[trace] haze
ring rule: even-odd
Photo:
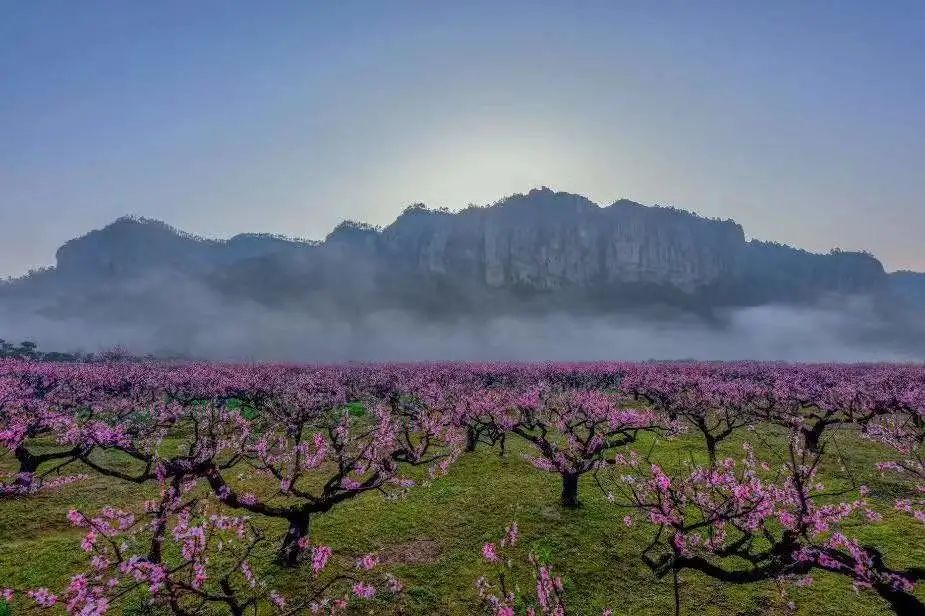
[[[503,2],[280,3],[243,6],[217,2],[139,4],[82,2],[5,3],[0,11],[0,275],[16,275],[53,261],[56,247],[127,212],[150,216],[211,237],[259,231],[318,238],[346,217],[385,225],[412,201],[455,209],[540,185],[579,192],[603,203],[621,196],[738,220],[753,236],[813,249],[869,249],[891,269],[925,269],[921,240],[925,222],[920,173],[925,161],[925,4],[915,1],[880,4],[866,2],[586,3]]]

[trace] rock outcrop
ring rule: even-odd
[[[707,220],[679,210],[647,207],[623,199],[604,209],[580,196],[543,189],[507,199],[492,207],[467,209],[458,214],[410,208],[382,233],[386,252],[414,263],[423,271],[438,274],[477,275],[488,288],[520,287],[545,291],[639,282],[673,286],[689,292],[738,273],[745,242],[742,228],[733,222]]]

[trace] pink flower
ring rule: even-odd
[[[40,607],[47,608],[53,607],[57,602],[57,596],[51,593],[48,589],[43,587],[33,591],[28,591],[28,594]]]
[[[285,598],[276,591],[272,590],[269,594],[269,599],[277,608],[281,609],[285,607],[286,603]]]
[[[86,552],[91,552],[93,549],[97,539],[97,533],[91,529],[85,536],[81,543],[81,548]]]
[[[502,539],[501,544],[502,547],[507,546],[511,546],[515,545],[518,537],[518,526],[515,520],[506,530],[506,536]]]
[[[254,505],[257,501],[256,496],[249,492],[241,494],[238,500],[243,504],[248,505]]]
[[[314,573],[318,573],[324,569],[332,553],[332,551],[330,547],[320,545],[313,548],[312,555],[312,569]]]
[[[192,587],[196,589],[201,589],[203,586],[207,578],[207,574],[204,565],[200,563],[196,563],[194,566],[194,577],[191,583]]]
[[[378,558],[373,554],[366,554],[356,561],[356,567],[359,569],[366,570],[370,570],[374,568],[378,563]]]
[[[402,591],[403,586],[401,582],[393,575],[390,573],[385,576],[390,593],[391,591],[394,595]]]
[[[370,599],[374,597],[376,593],[376,590],[374,586],[362,582],[358,582],[353,585],[352,589],[355,596],[365,599]]]
[[[85,526],[85,520],[83,514],[75,509],[70,509],[67,515],[67,518],[73,525],[78,526]]]
[[[499,560],[494,543],[485,543],[482,549],[482,555],[485,560],[489,562],[495,562],[499,561]]]

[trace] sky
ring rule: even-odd
[[[159,219],[196,234],[219,238],[252,231],[320,239],[344,218],[388,225],[411,202],[454,209],[542,186],[582,194],[605,206],[619,198],[670,205],[742,223],[748,236],[824,252],[833,247],[870,250],[890,269],[925,270],[925,111],[925,1],[862,2],[473,2],[20,2],[0,0],[0,277],[53,263],[55,250],[64,242],[128,213]]]

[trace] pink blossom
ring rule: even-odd
[[[374,586],[361,582],[357,582],[352,586],[353,593],[357,598],[370,599],[374,597],[376,593],[376,590]]]

